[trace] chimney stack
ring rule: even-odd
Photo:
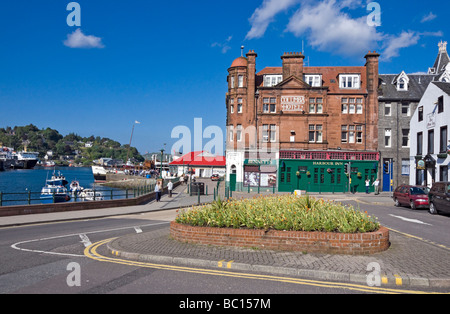
[[[295,76],[301,79],[302,79],[303,75],[303,71],[304,61],[305,56],[302,53],[298,52],[288,52],[290,53],[285,52],[281,58],[283,62],[283,79],[286,79],[291,76]]]

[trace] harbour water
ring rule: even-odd
[[[0,173],[0,192],[2,192],[2,206],[17,205],[22,205],[27,203],[29,197],[26,193],[31,192],[32,204],[39,204],[40,202],[39,198],[41,189],[46,184],[46,179],[51,177],[55,169],[56,172],[60,171],[62,175],[64,175],[69,184],[74,180],[78,181],[83,188],[89,189],[95,188],[96,191],[103,191],[104,194],[110,195],[111,188],[103,187],[95,184],[91,167],[64,167],[48,168],[36,167],[35,169],[29,170],[8,170]],[[124,197],[117,196],[116,198],[122,198]],[[119,191],[118,189],[114,189],[112,190]]]

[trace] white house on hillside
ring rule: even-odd
[[[410,166],[410,184],[415,185],[424,185],[431,186],[433,182],[444,181],[448,181],[448,172],[450,157],[448,154],[449,150],[449,146],[448,127],[450,119],[450,83],[437,81],[430,84],[424,94],[410,122],[411,131]]]

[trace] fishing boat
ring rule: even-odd
[[[59,172],[58,173],[54,172],[51,178],[46,180],[46,185],[42,189],[40,198],[42,203],[46,204],[51,203],[56,203],[67,202],[71,200],[69,192],[66,186],[68,182],[63,175]]]

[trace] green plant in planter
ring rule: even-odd
[[[293,195],[282,195],[284,196],[265,197],[261,196],[253,199],[237,200],[232,199],[225,201],[219,200],[211,204],[180,211],[175,221],[178,223],[196,226],[213,227],[242,228],[264,230],[306,231],[310,232],[317,231],[344,233],[362,233],[375,231],[379,229],[380,225],[375,217],[370,216],[366,213],[356,209],[351,206],[307,196],[300,197]]]

